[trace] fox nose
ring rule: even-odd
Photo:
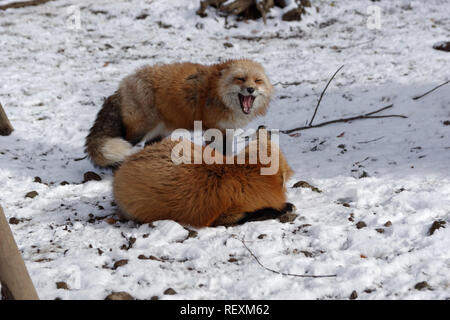
[[[252,87],[248,87],[247,90],[249,94],[250,92],[250,94],[254,92],[256,90]]]

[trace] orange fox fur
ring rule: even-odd
[[[86,140],[86,151],[95,165],[102,167],[117,166],[128,156],[134,152],[132,146],[144,139],[149,140],[166,137],[176,128],[193,129],[194,120],[202,121],[203,129],[216,128],[222,130],[242,127],[257,116],[265,114],[273,92],[273,88],[262,67],[259,63],[246,59],[239,59],[212,65],[203,65],[191,63],[178,63],[163,65],[145,66],[121,81],[118,91],[106,99]]]
[[[205,164],[174,164],[171,159],[171,154],[173,147],[181,141],[172,141],[167,137],[162,142],[154,144],[131,156],[125,161],[115,173],[113,187],[115,199],[122,216],[142,223],[146,223],[158,220],[171,219],[180,223],[198,227],[222,225],[232,225],[239,221],[246,212],[251,212],[264,208],[272,208],[276,210],[282,210],[286,202],[285,187],[285,181],[291,177],[292,171],[281,151],[278,152],[279,158],[279,169],[274,175],[261,175],[260,170],[264,165],[258,160],[257,164],[249,164],[248,157],[249,146],[244,151],[247,155],[245,164],[224,164]],[[182,140],[183,143],[194,151],[194,144],[188,140]],[[270,155],[270,140],[269,142],[269,157]],[[201,147],[202,152],[206,147]]]

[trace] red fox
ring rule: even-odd
[[[262,175],[260,169],[269,165],[262,164],[258,157],[257,161],[249,162],[249,151],[256,140],[250,142],[244,151],[246,163],[238,164],[235,155],[233,164],[228,164],[225,159],[222,164],[206,164],[204,159],[201,164],[175,164],[172,159],[174,148],[181,143],[186,148],[196,152],[196,146],[188,139],[173,141],[167,138],[159,142],[147,147],[141,151],[128,157],[114,174],[113,190],[120,216],[142,223],[147,223],[158,220],[171,219],[183,224],[199,227],[224,225],[228,226],[246,221],[259,220],[260,214],[273,218],[294,209],[293,205],[286,203],[286,193],[285,181],[291,177],[293,173],[285,158],[276,145],[267,142],[268,156],[278,156],[279,164],[274,175]],[[202,153],[209,147],[199,146]]]
[[[144,139],[148,141],[157,140],[167,136],[176,128],[192,129],[195,120],[200,121],[205,129],[216,128],[220,130],[240,128],[256,117],[265,114],[273,93],[273,88],[262,66],[257,62],[246,59],[238,59],[212,65],[203,65],[191,63],[177,63],[165,65],[144,66],[133,74],[123,79],[115,93],[106,99],[86,140],[86,151],[93,163],[100,167],[117,167],[128,156],[133,153],[133,146]]]

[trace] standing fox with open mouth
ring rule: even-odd
[[[273,92],[273,88],[262,67],[259,63],[246,59],[238,59],[208,66],[191,63],[178,63],[166,65],[145,66],[123,80],[115,93],[106,99],[86,140],[86,151],[95,165],[102,167],[116,167],[128,156],[133,153],[133,146],[142,140],[151,141],[159,140],[178,128],[193,129],[194,121],[201,121],[204,128],[216,128],[220,130],[239,128],[244,126],[256,117],[266,113]]]

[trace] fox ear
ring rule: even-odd
[[[228,62],[226,62],[219,65],[218,70],[219,76],[222,76],[225,72],[227,70],[231,67],[230,66]]]
[[[219,75],[220,77],[224,75],[225,71],[229,68],[227,67],[223,67],[225,68],[221,68],[219,71]]]

